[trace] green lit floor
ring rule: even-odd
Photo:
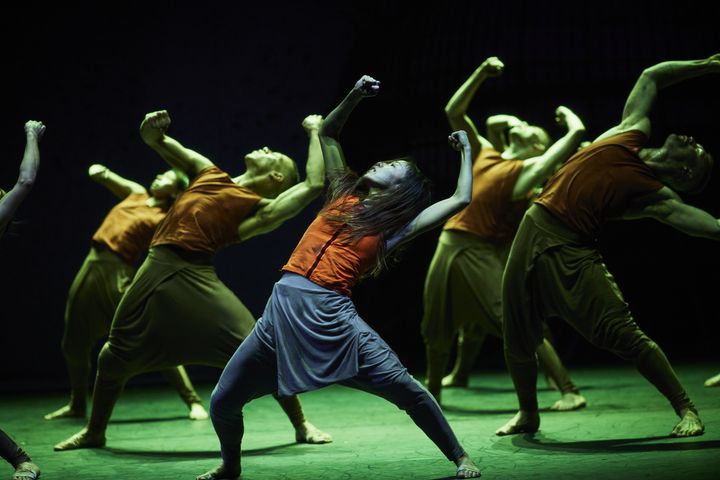
[[[667,439],[676,418],[665,400],[631,368],[575,369],[572,375],[590,401],[588,408],[573,413],[543,413],[541,431],[534,436],[495,437],[493,431],[513,414],[516,402],[508,376],[502,372],[473,375],[470,388],[445,391],[445,411],[463,446],[480,465],[484,478],[520,479],[533,478],[569,479],[598,478],[705,479],[720,478],[720,388],[703,388],[702,380],[718,372],[717,363],[678,366],[677,370],[706,423],[706,434],[690,439]],[[243,479],[344,479],[449,478],[455,470],[403,412],[381,399],[342,387],[332,387],[301,396],[309,419],[335,436],[335,443],[320,446],[294,444],[289,423],[271,397],[256,400],[245,409],[246,433],[244,448]],[[51,446],[78,430],[84,422],[69,420],[47,422],[41,415],[59,406],[64,399],[60,394],[4,398],[0,415],[0,426],[26,448],[48,479],[189,479],[218,464],[218,445],[210,421],[194,422],[184,419],[184,404],[167,388],[131,388],[123,394],[108,432],[108,446],[104,449],[54,453]],[[540,395],[541,405],[549,406],[558,394],[544,389]],[[0,478],[10,478],[10,467],[0,463]],[[209,398],[210,385],[199,387],[205,399]]]

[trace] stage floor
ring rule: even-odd
[[[614,367],[573,370],[573,377],[588,399],[588,408],[568,413],[543,412],[540,433],[498,438],[493,432],[515,413],[516,399],[506,372],[474,373],[469,389],[445,389],[444,411],[464,447],[481,467],[483,478],[522,479],[535,478],[574,479],[604,478],[699,479],[720,479],[720,388],[703,388],[703,381],[720,370],[719,363],[677,365],[677,371],[698,408],[707,428],[704,436],[674,440],[667,436],[677,420],[667,401],[631,367]],[[333,434],[336,442],[326,445],[296,445],[290,424],[271,396],[252,401],[245,411],[246,433],[243,454],[243,479],[347,479],[452,478],[455,469],[404,413],[386,401],[358,391],[335,386],[301,396],[307,417],[319,427]],[[54,453],[51,446],[83,427],[81,420],[44,421],[42,415],[60,406],[66,398],[61,394],[4,395],[0,412],[0,427],[21,444],[41,467],[44,479],[189,479],[219,464],[218,443],[210,421],[195,422],[185,419],[186,409],[174,392],[166,387],[127,388],[118,404],[108,432],[107,448]],[[559,394],[542,388],[539,399],[542,408],[550,405]],[[200,385],[199,389],[206,405],[212,385]],[[0,478],[10,478],[11,468],[0,462]]]

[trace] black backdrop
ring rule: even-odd
[[[720,50],[719,9],[700,2],[436,2],[267,2],[227,4],[208,2],[187,7],[106,2],[94,6],[4,7],[0,18],[3,91],[0,112],[0,183],[7,190],[14,182],[24,143],[22,125],[26,119],[41,119],[48,128],[41,145],[42,165],[35,188],[18,213],[18,222],[0,243],[0,354],[0,389],[53,388],[66,383],[60,344],[66,292],[88,249],[92,233],[116,199],[86,177],[87,165],[98,162],[147,185],[164,164],[140,141],[136,129],[145,112],[166,107],[173,117],[172,134],[232,173],[243,171],[242,154],[265,144],[305,162],[306,138],[299,124],[307,113],[328,113],[361,74],[368,73],[383,81],[382,94],[358,107],[342,137],[349,162],[359,171],[378,160],[410,153],[433,180],[438,197],[452,192],[458,165],[457,154],[445,145],[449,129],[442,110],[450,95],[486,56],[497,55],[507,64],[504,75],[483,85],[470,111],[478,123],[492,113],[511,113],[548,127],[554,137],[562,132],[552,125],[554,107],[564,103],[584,117],[590,139],[618,121],[626,94],[643,68],[661,60],[703,58]],[[676,360],[719,359],[713,328],[717,318],[715,273],[720,263],[715,242],[685,237],[649,220],[608,225],[601,247],[642,327]],[[360,312],[388,341],[412,370],[423,370],[424,358],[419,326],[424,275],[440,230],[424,235],[409,248],[402,262],[382,277],[359,285],[354,296]],[[273,233],[221,252],[216,259],[219,275],[256,315],[260,314],[280,268],[320,205],[320,201]],[[670,132],[690,133],[719,157],[718,123],[720,74],[663,90],[652,116],[656,145]],[[570,365],[615,362],[614,357],[590,347],[564,324],[555,327],[559,349]],[[705,193],[688,201],[719,215],[716,177]],[[481,362],[492,367],[502,366],[500,342],[490,340]],[[197,376],[217,375],[199,368]]]

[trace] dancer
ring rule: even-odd
[[[524,216],[512,246],[503,279],[503,325],[505,356],[519,399],[520,409],[514,418],[495,432],[499,435],[537,431],[540,423],[535,387],[537,368],[534,352],[542,340],[542,321],[550,316],[563,318],[593,344],[634,362],[637,368],[669,401],[680,419],[670,435],[676,437],[699,435],[705,430],[696,409],[661,349],[640,330],[597,249],[595,240],[606,219],[654,218],[689,235],[720,239],[720,223],[708,213],[684,203],[676,192],[700,191],[709,179],[713,158],[690,136],[670,134],[660,148],[646,148],[650,130],[649,111],[660,89],[678,82],[712,72],[720,72],[720,54],[704,60],[664,62],[646,69],[639,78],[627,99],[620,124],[603,133],[589,146],[575,154],[548,182],[544,191]]]
[[[479,471],[459,444],[438,405],[424,387],[411,377],[394,352],[358,315],[350,298],[352,286],[365,274],[379,272],[394,250],[417,235],[437,225],[469,203],[472,186],[470,147],[465,132],[455,132],[451,138],[452,145],[463,153],[457,188],[453,196],[426,208],[429,203],[426,181],[415,165],[403,159],[377,163],[360,178],[348,171],[338,137],[349,115],[363,97],[374,96],[379,91],[379,82],[364,75],[342,102],[326,119],[320,132],[326,171],[332,182],[326,205],[307,230],[283,269],[284,274],[274,288],[263,315],[255,329],[240,347],[226,367],[211,397],[210,415],[221,444],[222,465],[196,478],[200,480],[233,479],[239,477],[244,405],[253,399],[274,392],[287,396],[337,383],[363,390],[385,398],[407,412],[413,420],[457,467],[457,477],[479,477]]]
[[[20,204],[26,198],[33,186],[39,166],[40,157],[38,144],[44,133],[45,127],[41,122],[31,120],[25,123],[26,144],[17,182],[11,190],[6,192],[0,188],[0,238],[2,236]],[[0,456],[13,466],[15,470],[12,480],[34,480],[40,477],[41,472],[39,467],[33,463],[29,455],[20,447],[4,432],[0,429]]]
[[[265,147],[245,155],[247,172],[233,179],[202,155],[185,147],[165,133],[171,121],[166,110],[147,114],[140,128],[142,139],[173,167],[184,172],[193,179],[190,185],[176,200],[154,235],[148,255],[120,303],[113,319],[108,341],[100,352],[91,416],[86,428],[55,446],[56,450],[101,447],[105,445],[105,431],[115,403],[128,379],[142,372],[184,364],[198,364],[223,368],[239,345],[250,333],[255,323],[253,316],[234,294],[219,280],[212,263],[213,256],[221,248],[272,230],[299,212],[321,193],[324,183],[324,169],[318,134],[322,118],[312,114],[302,123],[310,139],[306,180],[298,183],[295,163],[288,157]],[[295,396],[278,400],[294,426],[297,442],[326,443],[332,439],[305,420],[299,401]]]
[[[85,418],[86,412],[91,351],[95,344],[108,333],[113,315],[120,300],[136,272],[135,265],[148,248],[155,229],[178,194],[188,185],[187,175],[177,170],[169,170],[157,176],[150,186],[150,196],[143,186],[118,175],[101,164],[90,165],[88,173],[92,180],[102,185],[122,200],[112,208],[93,237],[90,250],[71,286],[65,309],[65,325],[62,346],[70,380],[71,392],[68,404],[44,416],[48,420],[63,418]],[[180,366],[163,370],[164,376],[177,390],[189,409],[189,418],[195,420],[207,419],[207,414],[184,368]]]
[[[484,61],[451,98],[445,109],[452,129],[469,131],[475,159],[473,170],[473,197],[469,206],[446,222],[426,277],[424,292],[424,314],[421,328],[426,348],[428,389],[440,403],[443,375],[455,336],[461,331],[455,367],[445,384],[467,383],[468,370],[487,335],[502,338],[501,280],[510,245],[534,189],[551,175],[556,167],[574,152],[585,131],[583,123],[570,109],[561,106],[556,111],[557,122],[567,129],[567,133],[548,148],[549,138],[543,130],[508,115],[493,116],[488,121],[487,138],[481,136],[466,112],[471,100],[484,79],[501,75],[504,65],[497,57],[491,57]],[[587,402],[570,378],[551,343],[545,338],[537,352],[540,363],[563,395],[550,409],[566,411],[583,407]],[[508,130],[508,141],[504,140],[503,130]]]

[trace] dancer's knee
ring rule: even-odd
[[[622,358],[626,360],[635,360],[640,356],[657,349],[658,347],[652,340],[643,333],[631,319],[623,319],[623,321],[606,321],[594,334],[593,343],[600,347],[610,351]]]
[[[102,348],[98,356],[98,360],[97,375],[98,381],[103,381],[107,382],[120,381],[127,379],[130,375],[129,367],[125,361],[112,352],[109,343],[106,342]]]
[[[216,386],[211,395],[210,400],[210,416],[214,422],[233,419],[242,416],[242,410],[245,402],[239,402],[237,398],[234,398],[225,390]]]

